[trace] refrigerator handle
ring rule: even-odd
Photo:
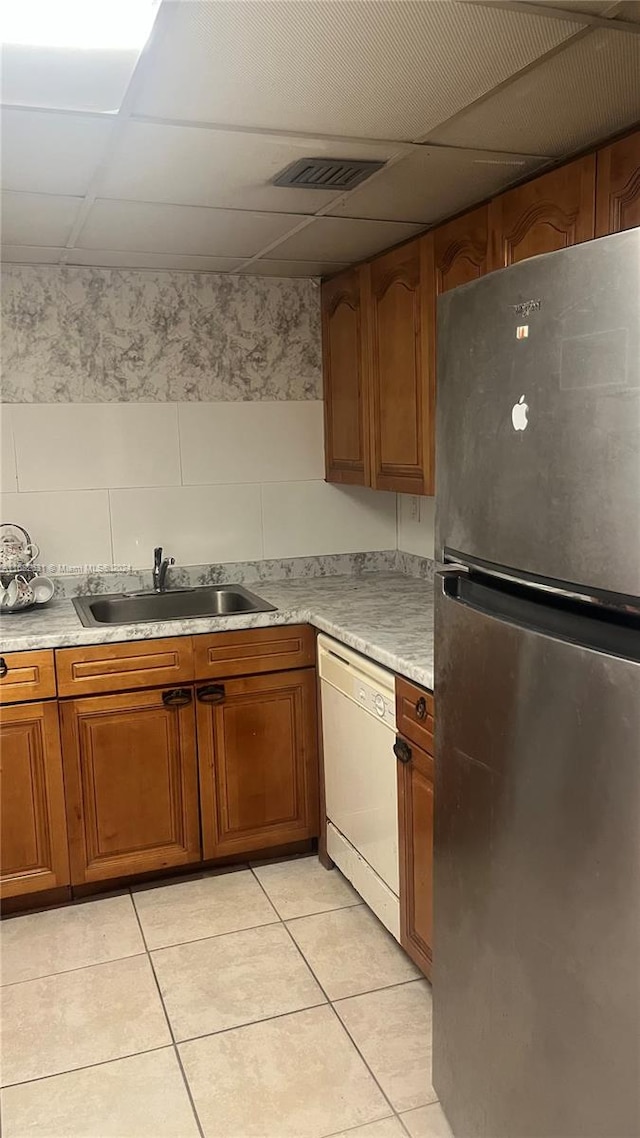
[[[470,568],[464,564],[456,563],[447,563],[439,567],[436,571],[436,576],[440,578],[440,583],[441,591],[445,594],[447,582],[449,578],[459,578],[468,576],[470,573]]]

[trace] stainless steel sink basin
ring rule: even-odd
[[[93,627],[103,625],[125,624],[272,611],[276,608],[238,584],[156,592],[74,597],[73,603],[84,627]]]

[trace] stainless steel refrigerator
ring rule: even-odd
[[[450,566],[436,578],[436,727],[433,1081],[457,1138],[636,1138],[640,1133],[640,228],[523,262],[446,294],[438,302],[436,556]]]

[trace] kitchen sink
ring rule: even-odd
[[[132,594],[115,594],[99,596],[82,596],[73,598],[73,603],[84,627],[106,625],[122,625],[146,622],[221,616],[272,611],[276,608],[240,585],[221,585]]]

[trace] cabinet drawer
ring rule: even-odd
[[[4,653],[0,658],[0,704],[7,704],[51,698],[56,696],[56,686],[53,650]]]
[[[431,693],[401,677],[396,677],[396,711],[397,731],[431,755],[434,755],[434,699]]]
[[[207,634],[193,637],[196,679],[232,677],[295,669],[315,664],[315,637],[310,625],[293,625],[257,629],[235,632]]]
[[[60,649],[55,653],[59,695],[66,696],[123,691],[160,686],[169,686],[193,681],[193,654],[191,638],[187,636],[153,640]]]

